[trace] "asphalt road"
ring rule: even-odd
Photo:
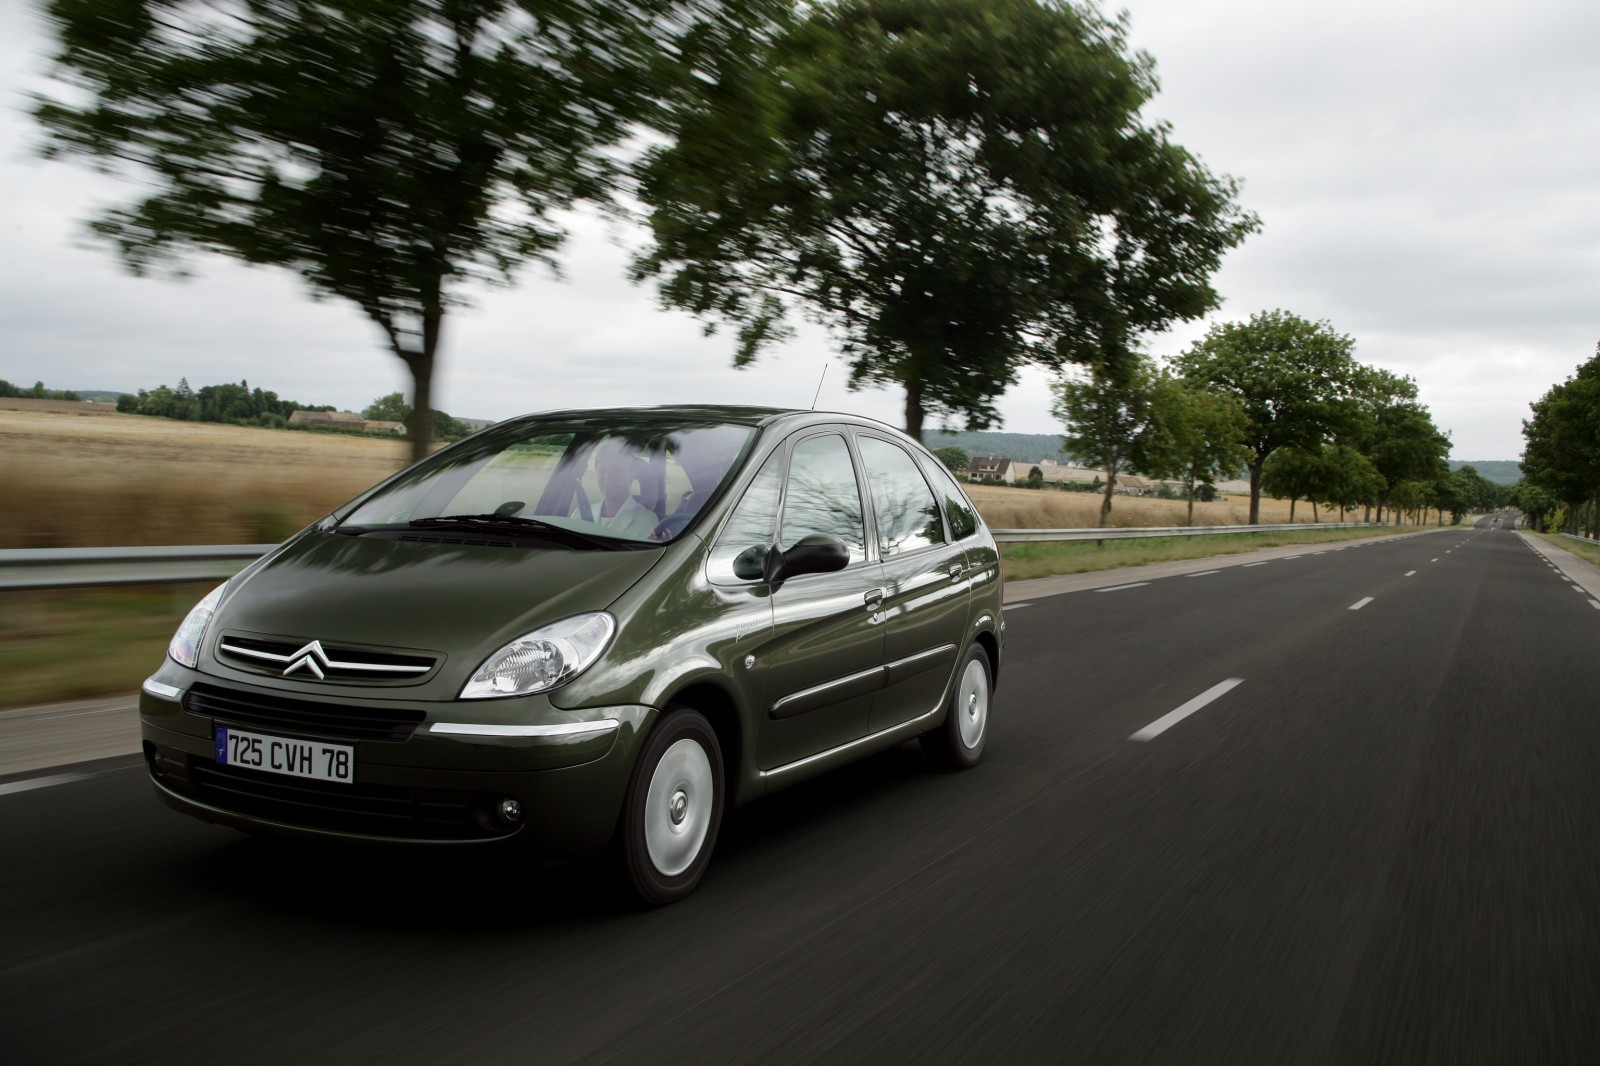
[[[1511,531],[1445,531],[1012,605],[1005,667],[984,764],[967,774],[931,774],[909,745],[731,813],[709,876],[689,901],[657,912],[637,912],[590,866],[542,870],[485,860],[344,853],[259,843],[167,812],[130,758],[71,766],[78,778],[0,796],[0,1060],[10,1065],[76,1062],[575,1062],[1593,1063],[1600,1058],[1600,608]]]

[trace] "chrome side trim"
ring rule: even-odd
[[[953,643],[947,643],[903,658],[886,664],[886,666],[891,672],[898,668],[909,666],[923,660],[944,656],[956,650],[957,645]]]
[[[835,689],[849,686],[885,672],[885,666],[876,666],[841,677],[783,696],[774,703],[770,712],[773,717],[782,718],[788,716],[783,713],[784,708],[799,702],[807,701],[813,697]]]
[[[779,775],[799,770],[819,761],[841,754],[858,747],[876,742],[889,735],[898,732],[906,732],[913,735],[923,730],[913,728],[938,714],[943,708],[943,701],[939,705],[922,715],[820,753],[768,770],[758,771],[759,778],[764,781]]]
[[[603,719],[594,721],[533,725],[511,725],[480,723],[432,723],[427,730],[433,734],[504,737],[572,737],[616,731],[621,726],[617,719]]]
[[[182,689],[177,687],[158,682],[151,678],[147,678],[142,684],[141,688],[145,693],[158,698],[176,701],[182,696]]]

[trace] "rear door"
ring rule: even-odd
[[[855,438],[871,500],[875,546],[883,567],[885,624],[885,686],[874,702],[868,731],[876,732],[927,714],[940,706],[965,641],[970,611],[970,584],[965,550],[948,533],[938,500],[910,452],[892,439],[861,431]]]

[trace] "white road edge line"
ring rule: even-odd
[[[1243,678],[1231,678],[1217,684],[1131,735],[1130,741],[1146,742],[1152,739],[1187,717],[1209,704],[1243,682]]]
[[[88,773],[66,773],[31,779],[0,784],[0,795],[14,794],[30,790],[55,786],[89,778],[96,775]]]
[[[1373,601],[1374,597],[1365,597],[1349,607],[1348,609],[1353,611],[1362,609],[1366,605]]]
[[[1019,603],[1009,604],[1003,605],[1002,610],[1007,610],[1023,608],[1031,605],[1031,602],[1023,602]]]
[[[1186,575],[1186,576],[1191,577],[1205,576],[1218,573],[1221,571],[1219,570],[1212,570],[1208,571],[1197,572]]]
[[[1141,587],[1150,583],[1148,582],[1140,582],[1136,583],[1100,588],[1093,591],[1106,592]]]
[[[1255,567],[1264,565],[1268,565],[1268,561],[1264,561],[1262,562],[1258,562],[1246,564],[1242,566],[1246,568],[1251,567]]]
[[[1417,571],[1413,570],[1414,571],[1409,571],[1403,576],[1408,577],[1413,576]]]
[[[1600,600],[1590,599],[1589,604],[1596,609],[1600,611]]]

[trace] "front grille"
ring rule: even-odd
[[[432,671],[438,659],[430,656],[336,646],[324,647],[319,641],[287,640],[226,634],[218,641],[217,656],[237,668],[283,676],[346,682],[399,681],[419,681]]]
[[[407,739],[426,716],[424,711],[380,706],[320,702],[238,691],[198,683],[191,687],[183,703],[189,713],[226,722],[257,726],[338,739],[400,741]]]
[[[499,798],[490,794],[362,784],[340,784],[266,774],[219,765],[193,756],[187,762],[195,796],[204,803],[228,811],[303,827],[412,840],[462,840],[489,839],[508,835],[508,830],[498,827],[492,813]]]

